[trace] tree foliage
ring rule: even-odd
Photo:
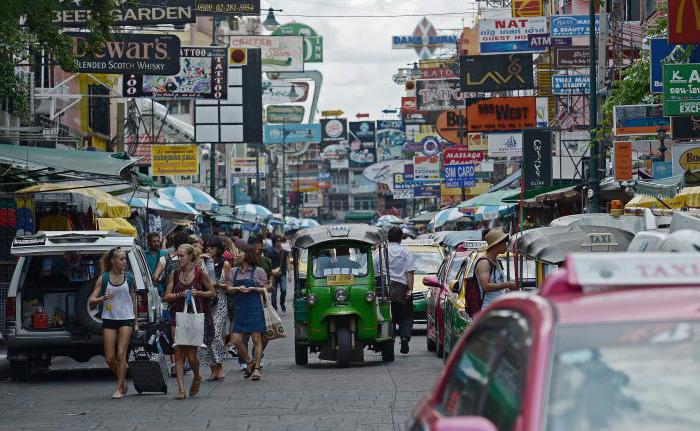
[[[65,70],[70,71],[74,69],[74,60],[71,50],[71,43],[69,38],[63,34],[62,29],[52,22],[55,12],[62,8],[61,0],[3,0],[0,9],[0,101],[9,100],[14,112],[25,120],[28,112],[26,88],[16,71],[17,66],[32,66],[35,60],[35,55],[43,51],[51,61]],[[89,42],[93,49],[103,43],[108,36],[112,21],[111,12],[117,0],[82,0],[82,6],[92,11],[92,18],[88,23],[87,29],[90,33]]]

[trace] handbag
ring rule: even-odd
[[[204,337],[205,317],[204,313],[198,313],[194,298],[189,294],[189,300],[185,300],[183,312],[177,312],[176,317],[175,338],[173,346],[184,346],[207,347],[204,343]],[[194,313],[189,313],[189,304],[191,301]]]
[[[275,309],[271,306],[269,297],[267,293],[260,293],[263,304],[266,332],[262,335],[267,341],[286,337],[286,333],[281,319]]]

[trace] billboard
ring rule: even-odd
[[[417,55],[422,59],[426,59],[433,55],[436,49],[456,46],[459,38],[455,35],[439,35],[431,22],[424,16],[416,26],[411,35],[402,35],[392,36],[392,49],[414,49]]]
[[[697,0],[668,0],[668,40],[673,43],[680,44],[700,44],[700,5]]]
[[[489,132],[519,130],[527,128],[533,128],[537,126],[537,119],[536,98],[532,96],[525,97],[500,97],[485,99],[481,99],[470,105],[466,108],[467,126],[469,132]]]
[[[632,145],[632,142],[628,141],[616,141],[614,144],[614,177],[616,181],[629,181],[633,179]]]
[[[366,167],[376,162],[375,122],[371,121],[361,121],[357,122],[349,122],[348,139],[350,148],[349,159],[349,167]]]
[[[700,170],[700,144],[696,143],[690,144],[675,144],[671,146],[672,150],[672,161],[673,165],[672,170],[673,175],[680,175],[689,170]]]
[[[552,15],[550,18],[550,34],[552,38],[562,38],[588,36],[590,35],[590,22],[589,15]],[[600,22],[599,15],[595,15],[595,30],[598,34]]]
[[[467,119],[465,115],[465,110],[457,110],[445,111],[441,113],[436,122],[435,125],[437,132],[441,137],[451,143],[458,145],[467,145],[468,135]]]
[[[532,48],[528,41],[528,34],[548,34],[546,17],[540,16],[540,17],[493,19],[483,19],[479,21],[479,32],[480,54],[494,54],[520,52],[545,52],[548,46],[542,46],[538,48]]]
[[[681,117],[671,117],[671,134],[674,139],[700,139],[700,116],[685,116]]]
[[[514,18],[521,17],[536,17],[544,15],[543,12],[543,0],[512,0],[511,5],[512,11],[512,15]]]
[[[262,56],[262,72],[304,72],[303,40],[303,36],[229,36],[229,42],[231,47],[249,48],[257,48],[261,50]]]
[[[323,37],[319,35],[315,30],[306,24],[291,22],[282,25],[276,28],[271,34],[273,36],[303,36],[304,40],[303,53],[303,59],[305,63],[319,63],[323,62]]]
[[[266,165],[266,161],[264,157],[258,157],[257,159],[254,157],[235,157],[230,159],[231,161],[231,167],[230,176],[238,178],[250,178],[265,177],[267,170]]]
[[[669,132],[670,130],[670,118],[664,116],[662,105],[657,104],[655,105],[621,105],[613,107],[613,134],[616,136],[631,136],[656,135],[658,129],[662,128]]]
[[[291,144],[306,143],[317,143],[321,142],[321,124],[290,124],[280,125],[266,124],[264,127],[264,135],[263,142],[267,145]]]
[[[460,87],[460,79],[444,79],[442,80],[416,80],[416,93],[417,97],[416,104],[417,111],[443,111],[463,107],[466,99]]]
[[[170,97],[183,98],[222,99],[227,98],[227,67],[227,50],[223,48],[201,47],[180,47],[180,71],[176,74],[171,76],[161,75],[138,75],[134,74],[124,75],[123,90],[123,97]]]
[[[459,164],[457,165],[446,165],[443,167],[444,171],[444,188],[457,188],[472,187],[476,185],[476,173],[474,164]]]
[[[501,55],[481,56],[460,56],[460,80],[461,90],[465,92],[485,92],[534,89],[533,69],[534,70],[532,54],[505,54]]]
[[[197,0],[197,11],[198,15],[219,15],[223,14],[240,15],[260,15],[260,0]]]
[[[442,154],[443,165],[466,164],[471,164],[480,162],[484,160],[485,156],[483,152],[469,151],[467,147],[452,147],[444,150]]]
[[[332,119],[321,119],[320,121],[322,141],[324,144],[329,143],[334,143],[347,141],[347,119],[343,118],[336,118]]]
[[[663,93],[663,73],[662,64],[685,63],[700,63],[700,47],[693,46],[690,50],[690,54],[687,53],[688,45],[678,45],[669,43],[666,38],[649,38],[650,60],[650,69],[651,81],[650,85],[652,93]]]
[[[523,186],[525,191],[532,190],[546,186],[552,185],[552,135],[550,129],[535,128],[537,129],[525,129],[523,132],[523,153],[522,170]]]
[[[559,47],[554,51],[555,63],[555,67],[562,68],[588,68],[590,65],[590,50],[586,47]]]
[[[590,75],[552,75],[552,95],[567,95],[590,94]]]
[[[196,22],[195,5],[195,0],[150,0],[146,2],[134,2],[128,1],[114,2],[120,4],[112,9],[110,13],[112,19],[111,26],[149,26],[166,24],[177,25]],[[92,8],[80,1],[61,1],[59,10],[53,11],[52,23],[60,27],[78,28],[87,27],[89,22],[92,18]]]
[[[191,144],[186,145],[154,145],[151,147],[152,159],[152,176],[198,175],[198,150],[197,145]]]
[[[436,155],[437,156],[414,156],[413,160],[414,168],[414,182],[438,182],[440,179],[440,157]]]
[[[402,158],[402,149],[406,140],[403,121],[397,120],[378,120],[376,123],[376,146],[377,160],[382,161]]]
[[[674,116],[688,116],[696,114],[700,114],[700,63],[695,63],[691,64],[667,64],[663,65],[663,98],[664,114]]]
[[[488,147],[488,157],[521,157],[523,153],[523,132],[506,132],[504,133],[494,133],[482,134],[482,139],[486,140]]]

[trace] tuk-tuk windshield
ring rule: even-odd
[[[357,276],[364,276],[368,275],[367,254],[366,250],[354,247],[334,247],[320,250],[314,253],[313,262],[313,274],[315,278],[326,277],[332,275],[349,274]]]

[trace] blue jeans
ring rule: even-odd
[[[279,288],[280,294],[280,300],[279,304],[281,305],[285,304],[286,294],[287,290],[286,275],[287,274],[283,273],[275,280],[272,291],[271,296],[271,300],[273,308],[277,309],[277,292]]]

